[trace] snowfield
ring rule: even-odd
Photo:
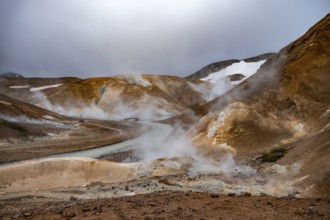
[[[249,62],[241,61],[238,63],[234,63],[231,65],[225,68],[220,70],[220,71],[209,74],[206,78],[201,78],[201,80],[208,81],[212,83],[215,83],[219,80],[224,79],[228,76],[238,73],[242,74],[245,76],[242,80],[238,81],[233,81],[231,84],[236,85],[248,78],[257,72],[257,71],[260,67],[266,60],[260,60],[262,61],[254,62]]]
[[[205,85],[195,84],[189,81],[188,83],[192,89],[202,94],[202,95],[208,102],[228,91],[243,81],[255,74],[260,67],[266,60],[262,60],[257,62],[246,62],[244,60],[233,64],[224,68],[219,71],[211,73],[207,77],[199,79],[211,83],[211,87],[205,87]],[[236,74],[243,75],[243,78],[239,78],[239,80],[232,80],[228,77]]]

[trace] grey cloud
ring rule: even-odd
[[[125,73],[139,73],[168,74],[185,76],[212,62],[232,58],[243,58],[267,52],[275,52],[300,36],[310,27],[330,11],[330,6],[326,0],[272,0],[268,1],[258,0],[166,0],[142,1],[128,0],[0,0],[0,72],[11,71],[31,76],[60,76],[71,75],[83,77],[111,75]]]

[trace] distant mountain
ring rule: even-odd
[[[17,73],[9,72],[7,72],[5,73],[0,74],[0,77],[6,77],[19,78],[23,78],[25,77]]]
[[[188,76],[187,79],[200,79],[208,77],[210,74],[218,72],[236,63],[244,62],[245,63],[250,63],[257,62],[268,59],[275,55],[275,53],[268,53],[257,56],[240,60],[238,59],[234,59],[216,62],[208,65],[199,70],[191,75]],[[235,72],[231,73],[234,74]]]
[[[210,101],[216,97],[225,93],[255,74],[262,64],[264,64],[268,58],[272,57],[275,53],[269,53],[258,56],[241,60],[233,59],[235,60],[229,60],[213,63],[205,67],[193,74],[185,78],[190,80],[193,79],[197,80],[198,79],[207,82],[211,83],[212,87],[208,88],[211,92],[208,92],[209,96],[208,96],[207,100]],[[192,86],[195,90],[203,92],[205,89],[198,86]]]
[[[73,77],[50,78],[46,78],[34,77],[30,78],[20,77],[0,77],[0,93],[5,94],[10,97],[21,100],[22,101],[28,102],[30,101],[33,94],[32,92],[35,91],[42,91],[43,89],[52,88],[52,86],[56,85],[60,85],[64,83],[72,82],[80,80],[79,78]]]
[[[208,89],[212,88],[212,84],[198,80],[189,80],[174,76],[142,75],[121,75],[119,76],[81,79],[75,78],[25,78],[17,80],[6,78],[0,81],[0,92],[7,94],[18,99],[24,100],[37,105],[62,114],[71,116],[92,118],[113,119],[120,120],[128,118],[138,118],[144,120],[158,120],[163,119],[195,109],[209,101]],[[204,91],[194,90],[195,87],[203,88]]]

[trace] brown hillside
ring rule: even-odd
[[[64,153],[94,148],[107,145],[129,139],[142,133],[147,128],[142,128],[142,126],[133,122],[93,121],[78,122],[78,120],[63,116],[47,110],[19,100],[11,98],[0,93],[0,164],[3,163],[42,157],[54,154]]]
[[[82,108],[88,106],[95,106],[103,110],[107,114],[117,116],[122,115],[122,119],[134,117],[138,118],[145,117],[154,120],[169,117],[189,111],[206,103],[206,101],[201,93],[192,89],[187,80],[179,77],[173,76],[141,75],[122,75],[113,77],[91,78],[72,81],[65,83],[59,87],[46,89],[38,92],[31,93],[32,98],[29,99],[30,102],[46,108],[50,106],[45,105],[45,98],[53,106],[61,106],[68,111],[75,110],[80,113]],[[191,79],[191,83],[201,85],[208,87],[209,83]],[[46,96],[41,99],[40,96]]]
[[[0,93],[4,94],[11,97],[24,101],[29,101],[31,98],[31,94],[30,89],[36,87],[40,87],[49,85],[60,84],[64,84],[80,80],[79,78],[73,77],[50,78],[46,78],[34,77],[30,78],[20,77],[12,77],[0,76]],[[17,86],[26,86],[25,88],[21,88],[17,89],[11,88]],[[53,90],[53,88],[49,88],[48,90]]]
[[[41,129],[31,129],[30,121],[45,120],[51,119],[53,121],[68,119],[68,118],[49,111],[41,108],[9,97],[2,94],[0,94],[0,143],[3,144],[7,141],[13,139],[27,140],[31,137],[36,137],[47,136]]]
[[[257,73],[227,93],[199,108],[196,112],[200,115],[204,115],[210,111],[217,111],[223,109],[226,105],[234,100],[239,100],[248,103],[256,103],[257,100],[261,106],[268,111],[270,110],[279,112],[291,109],[290,113],[300,118],[305,119],[312,117],[314,118],[320,115],[330,103],[330,87],[327,85],[330,78],[330,46],[330,16],[328,15],[312,28],[304,35],[300,38],[281,50],[277,55],[268,60],[260,68]]]
[[[330,120],[330,89],[329,85],[330,77],[330,14],[309,30],[300,38],[281,50],[264,63],[257,73],[227,93],[197,109],[196,114],[201,118],[189,132],[198,146],[228,146],[237,153],[237,158],[249,160],[260,156],[274,149],[282,149],[288,153],[279,163],[288,165],[296,162],[302,164],[302,168],[296,175],[306,178],[298,184],[302,189],[302,193],[320,196],[330,195],[325,186],[330,184],[329,178],[330,172],[329,156],[330,142],[329,124]],[[190,117],[186,114],[176,118],[186,121]],[[316,164],[314,160],[320,160]]]
[[[59,119],[57,120],[63,119],[67,119],[67,117],[62,116],[55,113],[39,107],[33,105],[7,96],[0,93],[0,113],[1,115],[14,116],[24,116],[28,118],[37,119],[41,118],[44,116],[51,116],[54,120]]]

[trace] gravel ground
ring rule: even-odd
[[[312,198],[304,199],[284,197],[280,198],[265,196],[261,196],[255,197],[248,194],[241,196],[236,196],[233,194],[224,195],[212,194],[204,192],[189,192],[169,191],[165,191],[124,197],[105,199],[82,200],[72,196],[69,200],[63,201],[40,197],[22,197],[14,199],[0,201],[0,213],[1,219],[108,219],[330,219],[330,199],[324,199]]]

